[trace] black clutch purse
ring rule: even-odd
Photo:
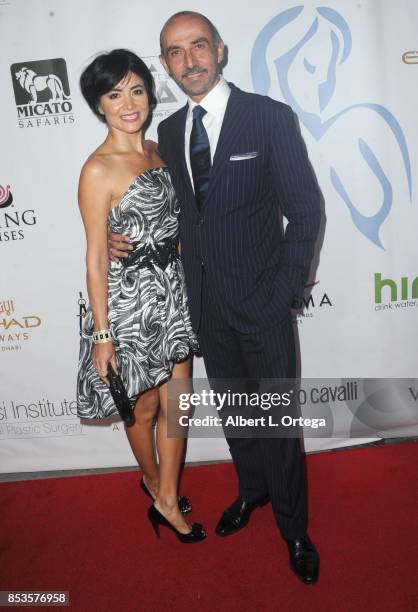
[[[108,362],[108,371],[107,375],[110,386],[110,392],[122,420],[128,425],[132,424],[135,421],[133,409],[130,402],[124,385],[119,375],[114,370],[111,364]]]

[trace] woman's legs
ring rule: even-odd
[[[159,390],[156,388],[144,392],[137,401],[134,408],[135,422],[129,426],[125,426],[125,431],[135,457],[143,472],[146,486],[152,495],[156,497],[159,486],[159,471],[155,451],[153,424],[159,407]]]
[[[184,458],[185,446],[185,437],[168,437],[168,410],[178,410],[178,400],[175,406],[169,406],[167,388],[167,383],[160,387],[160,410],[157,423],[157,446],[159,461],[159,489],[155,505],[158,509],[176,529],[183,533],[190,533],[190,527],[179,510],[178,503],[178,488],[181,465]],[[174,365],[171,379],[168,384],[172,384],[172,388],[176,396],[184,392],[191,392],[191,383],[190,379],[191,369],[191,358],[184,362]]]

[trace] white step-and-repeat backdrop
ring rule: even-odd
[[[230,51],[225,77],[242,88],[288,102],[299,116],[302,132],[325,199],[327,224],[319,262],[303,312],[294,312],[301,348],[303,377],[346,377],[415,377],[418,304],[418,203],[415,167],[418,154],[418,5],[415,0],[330,0],[321,3],[278,0],[183,1],[107,0],[0,0],[1,163],[0,168],[0,245],[1,267],[0,304],[0,459],[3,472],[128,465],[134,464],[121,422],[84,424],[76,418],[75,390],[79,325],[87,299],[84,263],[85,244],[76,195],[80,165],[105,136],[105,129],[94,117],[81,97],[78,85],[79,74],[97,52],[125,46],[143,57],[155,74],[159,103],[149,135],[155,138],[157,123],[184,104],[185,98],[164,72],[159,64],[159,31],[164,21],[177,10],[190,9],[206,13],[218,27]],[[305,440],[307,450],[332,448],[393,435],[417,435],[414,419],[395,402],[385,402],[386,427],[379,420],[379,405],[355,415],[350,403],[333,406],[335,429],[333,438]],[[191,439],[188,448],[188,462],[229,457],[224,439]],[[199,359],[194,373],[204,376],[203,364]],[[352,438],[363,427],[363,437]]]

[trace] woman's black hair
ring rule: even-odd
[[[106,53],[104,53],[96,57],[87,67],[83,72],[80,78],[80,86],[82,94],[93,112],[102,122],[105,122],[105,116],[98,111],[100,97],[110,91],[125,78],[130,71],[138,76],[143,80],[148,99],[150,111],[146,122],[143,128],[144,132],[152,121],[152,113],[157,103],[154,81],[151,72],[143,61],[135,54],[129,50],[121,49],[116,49]]]

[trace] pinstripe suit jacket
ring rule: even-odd
[[[180,205],[180,242],[193,327],[198,330],[201,311],[201,287],[203,268],[211,295],[215,297],[224,320],[237,330],[248,333],[273,326],[288,315],[294,296],[301,296],[313,255],[320,219],[320,199],[319,190],[291,107],[266,97],[244,92],[230,83],[231,90],[210,175],[207,196],[201,210],[197,208],[185,160],[185,127],[187,105],[159,124],[158,132],[160,152],[168,167]],[[289,220],[284,233],[282,226],[281,213]],[[235,160],[230,156],[243,156],[249,152],[255,155]]]

